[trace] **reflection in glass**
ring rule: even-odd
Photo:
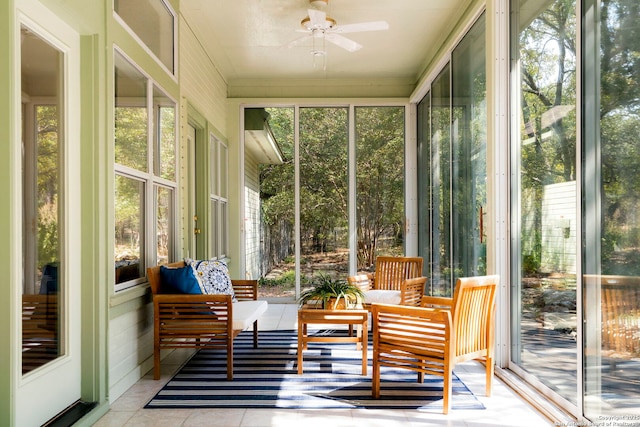
[[[424,274],[428,277],[430,277],[431,244],[432,242],[430,230],[431,212],[431,202],[430,198],[431,190],[430,147],[430,130],[431,92],[427,93],[417,106],[417,166],[418,210],[418,255],[424,258]],[[431,284],[428,282],[429,289]],[[426,293],[431,294],[430,290]]]
[[[170,251],[173,246],[171,241],[173,234],[172,225],[174,224],[172,211],[174,195],[173,189],[162,187],[157,187],[156,194],[156,218],[157,222],[156,227],[157,238],[156,245],[157,246],[156,259],[158,265],[167,264],[172,258]]]
[[[585,57],[585,103],[594,109],[587,109],[584,124],[583,196],[584,204],[583,221],[585,225],[585,252],[583,256],[583,290],[585,298],[585,336],[584,369],[585,415],[591,420],[614,419],[625,425],[639,424],[640,415],[638,379],[640,375],[640,219],[638,215],[640,208],[640,175],[637,168],[640,163],[640,146],[637,139],[640,134],[640,114],[638,110],[637,95],[640,85],[639,63],[640,45],[637,30],[640,14],[637,1],[616,0],[590,1],[584,3],[586,20],[585,31],[587,35],[595,35],[600,54]]]
[[[126,23],[141,40],[156,56],[165,66],[170,72],[174,73],[174,24],[175,16],[163,0],[114,0],[114,10]]]
[[[115,162],[122,165],[141,171],[148,171],[148,125],[147,102],[146,96],[147,92],[147,79],[120,55],[116,52],[115,60]]]
[[[143,208],[144,194],[144,182],[120,175],[115,175],[115,283],[121,283],[144,277],[144,256],[141,252],[142,247],[141,242],[144,237],[144,212]]]
[[[356,133],[356,181],[357,249],[358,271],[374,268],[377,255],[399,256],[404,254],[404,133],[405,124],[403,107],[355,107]]]
[[[511,145],[516,152],[512,187],[516,225],[512,243],[515,260],[512,301],[512,359],[518,366],[571,403],[576,404],[577,375],[576,259],[577,237],[576,134],[576,33],[575,1],[556,0],[541,8],[539,2],[524,2],[513,0],[512,5],[521,21],[516,24],[518,42],[513,51],[513,62],[518,64],[519,76],[519,131]]]
[[[417,113],[418,135],[418,169],[417,173],[419,214],[418,219],[418,254],[425,259],[425,276],[429,277],[426,293],[430,295],[452,297],[454,290],[454,284],[459,277],[486,274],[486,246],[483,215],[486,204],[486,143],[486,75],[485,18],[482,14],[451,53],[451,62],[443,67],[432,83],[430,90],[418,105]]]
[[[156,175],[171,181],[176,181],[176,173],[175,169],[176,161],[176,127],[175,106],[173,102],[161,92],[158,88],[154,87],[154,95],[153,102],[156,118],[154,122],[154,132],[158,134],[153,139],[158,146],[154,154],[154,166]]]
[[[451,210],[452,266],[452,284],[460,277],[486,275],[486,246],[483,215],[486,204],[486,123],[486,77],[485,20],[483,15],[474,25],[452,52],[452,129],[451,140],[452,166],[451,170],[452,206]]]
[[[28,373],[63,354],[61,320],[63,307],[61,297],[64,285],[64,265],[61,255],[63,242],[62,227],[63,180],[62,167],[62,158],[64,143],[64,135],[60,130],[63,116],[60,82],[62,54],[23,26],[21,52],[21,77],[23,93],[23,160],[22,164],[23,188],[23,265],[24,277],[22,293],[22,374]]]
[[[451,117],[450,74],[450,65],[447,65],[433,82],[431,92],[431,127],[430,143],[431,197],[431,203],[432,213],[430,226],[431,230],[432,248],[429,269],[431,274],[429,279],[432,295],[437,296],[452,296],[450,235],[451,205],[450,181],[451,177],[450,152],[450,125]]]

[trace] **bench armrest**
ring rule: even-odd
[[[238,301],[258,300],[258,280],[240,280],[232,280],[232,286],[234,290],[235,295]]]

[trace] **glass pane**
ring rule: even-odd
[[[145,187],[143,182],[116,174],[115,181],[115,270],[116,284],[132,281],[145,276],[144,255],[142,251],[144,239],[144,209]]]
[[[321,273],[344,279],[348,272],[348,187],[347,174],[348,132],[348,108],[300,108],[299,160],[300,166],[300,227],[302,284]]]
[[[173,246],[173,226],[174,222],[173,218],[174,190],[164,187],[157,187],[156,195],[157,213],[156,230],[157,242],[156,261],[158,265],[165,264],[173,260],[173,254],[171,253]]]
[[[212,135],[210,135],[209,142],[209,190],[212,196],[219,196],[218,183],[219,168],[218,153],[218,142],[216,138]]]
[[[219,204],[217,199],[211,199],[210,204],[211,225],[210,242],[210,255],[213,259],[219,257],[219,220]]]
[[[453,96],[451,141],[452,145],[452,201],[451,222],[453,283],[460,277],[482,275],[486,274],[486,243],[484,233],[484,209],[486,205],[486,81],[485,64],[485,20],[483,15],[465,36],[452,53],[452,92]]]
[[[450,185],[451,168],[450,161],[451,104],[450,87],[450,65],[447,65],[432,84],[431,115],[431,180],[432,196],[431,205],[432,209],[431,228],[432,250],[429,270],[431,271],[430,285],[434,296],[452,296],[451,270],[450,229],[450,220],[451,216],[450,203],[451,190]]]
[[[147,79],[120,55],[115,53],[115,162],[141,171],[148,171],[148,126],[147,101],[146,97],[147,91]]]
[[[155,170],[155,174],[167,180],[176,181],[176,175],[175,167],[176,161],[176,128],[175,105],[171,100],[158,89],[154,87],[154,94],[153,105],[156,110],[154,128],[157,134],[153,136],[157,148],[154,160]]]
[[[431,277],[430,269],[431,249],[431,243],[432,243],[430,230],[431,218],[431,188],[430,133],[430,127],[431,95],[429,91],[422,100],[418,103],[417,110],[417,153],[418,159],[417,163],[418,209],[418,255],[422,257],[424,261],[424,275]],[[426,293],[432,295],[431,287],[432,285],[431,280],[428,280]]]
[[[163,0],[114,0],[114,9],[116,12],[142,41],[156,56],[165,66],[170,72],[174,73],[174,16]]]
[[[511,68],[519,70],[519,131],[511,145],[516,154],[512,200],[518,203],[511,211],[518,215],[512,245],[515,250],[512,304],[512,361],[571,403],[576,403],[577,376],[576,259],[577,236],[576,217],[577,196],[576,185],[576,66],[575,1],[558,0],[549,3],[542,9],[539,1],[522,3],[516,28],[513,62],[520,64]],[[514,0],[511,7],[518,11],[522,1]]]
[[[219,193],[220,197],[224,198],[228,198],[228,187],[227,182],[228,172],[228,150],[225,144],[219,143],[219,176],[220,184]]]
[[[637,107],[637,95],[640,84],[637,59],[640,55],[637,31],[640,14],[637,1],[613,0],[597,1],[585,1],[585,17],[599,17],[599,21],[587,19],[585,29],[588,40],[597,40],[600,55],[589,55],[585,60],[585,104],[594,107],[586,110],[583,174],[585,249],[583,261],[585,306],[585,347],[584,355],[585,415],[593,420],[616,420],[616,425],[637,425],[640,415],[638,379],[640,375],[640,222],[637,213],[640,209],[640,176],[638,172],[640,153],[638,138],[640,131],[640,113]]]
[[[23,26],[21,52],[21,76],[23,93],[25,97],[23,104],[24,117],[22,181],[23,189],[23,263],[24,277],[22,293],[22,374],[28,373],[63,354],[61,325],[60,320],[63,316],[62,293],[65,264],[60,254],[64,241],[61,212],[63,197],[62,155],[64,144],[64,136],[61,129],[64,102],[59,95],[63,93],[59,85],[63,54]],[[34,105],[28,99],[47,99],[48,104]]]
[[[221,202],[220,205],[220,231],[219,229],[220,238],[219,257],[226,257],[228,254],[228,225],[227,202]]]
[[[357,107],[355,111],[356,121],[356,183],[358,270],[370,270],[374,268],[376,256],[381,255],[399,256],[404,254],[404,162],[404,107]]]
[[[260,242],[262,255],[259,260],[260,264],[252,267],[264,273],[264,277],[259,280],[259,295],[269,297],[286,297],[291,299],[295,298],[295,244],[294,221],[295,217],[294,204],[295,181],[294,160],[294,108],[266,108],[269,115],[269,124],[284,158],[284,162],[280,164],[259,164],[260,178],[260,205],[261,231]]]

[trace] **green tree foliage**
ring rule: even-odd
[[[358,256],[360,269],[373,264],[381,242],[394,247],[402,244],[404,213],[404,107],[357,107],[356,112],[356,181]],[[314,253],[334,249],[336,244],[346,246],[349,202],[348,197],[348,110],[344,108],[300,108],[300,198],[301,232],[303,248]],[[285,157],[284,164],[262,165],[260,169],[261,199],[263,220],[270,230],[270,241],[293,241],[295,184],[294,121],[292,108],[269,108],[269,123]],[[282,236],[283,231],[292,234],[286,237]],[[291,246],[289,254],[294,253]]]
[[[523,224],[521,237],[528,252],[538,254],[542,246],[542,203],[545,185],[572,181],[576,179],[576,57],[575,0],[555,0],[520,33],[521,111],[522,120],[521,139],[521,189],[523,197]],[[527,256],[527,270],[538,270],[539,256]]]
[[[147,109],[144,107],[124,107],[120,106],[115,109],[115,162],[141,171],[147,171],[147,143]]]
[[[59,261],[59,224],[58,220],[59,214],[60,163],[58,125],[58,110],[56,106],[50,105],[36,107],[37,133],[37,227],[38,262],[37,269],[41,270],[44,265]]]
[[[346,229],[348,218],[348,183],[347,179],[348,127],[348,110],[344,108],[301,108],[300,113],[300,153],[299,157],[300,177],[300,226],[302,250],[313,253],[324,252],[329,249],[338,229]]]
[[[520,41],[522,96],[523,137],[530,138],[524,142],[522,157],[523,188],[540,188],[545,185],[575,180],[576,168],[575,143],[576,139],[575,102],[576,97],[575,74],[575,15],[574,0],[557,0],[531,23],[521,34]]]
[[[640,133],[640,117],[639,112],[640,90],[640,30],[637,24],[640,19],[640,4],[635,0],[603,0],[601,4],[600,41],[601,52],[600,63],[601,84],[600,111],[600,131],[602,191],[603,238],[602,243],[603,272],[607,274],[640,274],[640,266],[637,261],[640,250],[640,229],[637,225],[636,215],[640,201],[640,148],[637,137]]]
[[[361,107],[356,109],[356,156],[357,160],[356,175],[357,230],[358,242],[358,268],[365,268],[374,265],[382,238],[392,239],[388,246],[401,246],[403,237],[404,209],[404,109],[400,107]]]

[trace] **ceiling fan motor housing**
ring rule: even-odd
[[[326,7],[328,4],[328,0],[309,0],[309,3],[313,6],[319,8]]]

